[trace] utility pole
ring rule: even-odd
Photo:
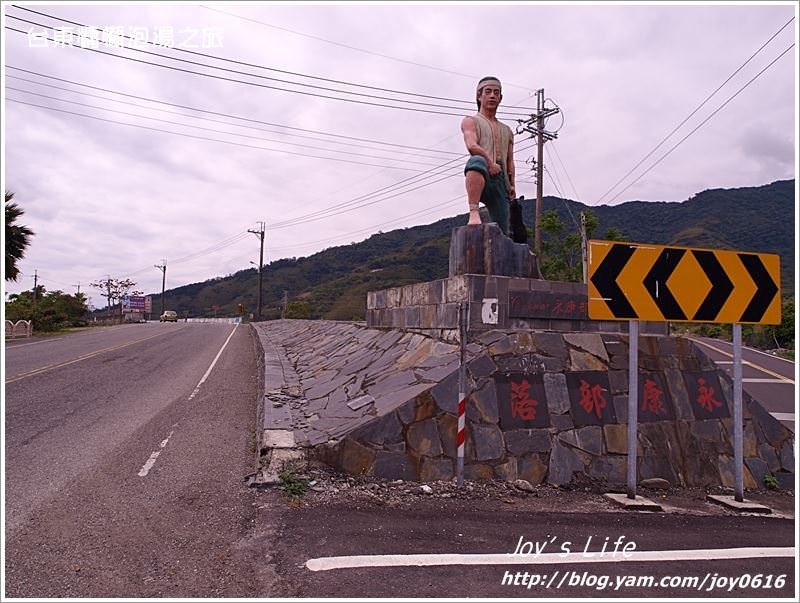
[[[166,269],[167,268],[166,259],[162,259],[162,265],[154,265],[154,267],[162,271],[162,281],[161,304],[161,311],[160,315],[161,317],[164,313],[165,308],[164,305],[165,281]]]
[[[107,318],[111,318],[111,279],[110,275],[107,275],[106,286],[107,284]]]
[[[81,285],[79,282],[77,285],[72,285],[76,287],[77,287],[77,294],[79,297],[80,293],[80,289]]]
[[[582,251],[582,269],[583,283],[588,284],[588,245],[586,227],[586,222],[587,220],[585,212],[581,212],[580,215],[581,253]]]
[[[35,313],[37,302],[37,298],[38,276],[38,272],[36,269],[34,275],[33,299],[33,310]]]
[[[263,264],[263,254],[265,230],[265,222],[258,222],[259,226],[259,230],[249,230],[247,231],[254,234],[260,238],[260,255],[259,260],[258,283],[257,299],[256,320],[257,321],[261,320],[262,298],[262,286]]]
[[[544,89],[538,89],[537,94],[537,109],[536,114],[531,116],[528,120],[520,120],[517,129],[517,133],[527,132],[537,137],[537,158],[535,163],[537,195],[535,210],[535,226],[534,231],[535,235],[534,250],[537,255],[541,255],[541,232],[543,181],[543,150],[544,142],[557,138],[557,132],[550,132],[545,130],[545,119],[560,112],[558,107],[545,108]]]
[[[543,173],[543,156],[544,138],[542,135],[544,128],[544,118],[542,113],[544,89],[537,90],[537,113],[536,118],[537,140],[536,181],[535,229],[535,244],[534,249],[537,256],[541,256],[541,230],[540,226],[542,218]]]

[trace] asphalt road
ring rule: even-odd
[[[5,446],[6,464],[5,595],[11,597],[239,597],[280,595],[279,585],[265,556],[271,543],[269,522],[255,523],[254,493],[244,486],[244,477],[254,468],[253,433],[259,388],[254,341],[249,328],[228,325],[151,323],[96,330],[53,340],[8,346],[6,355]]]
[[[615,512],[598,496],[574,506],[575,494],[567,493],[535,509],[527,509],[520,503],[423,499],[402,509],[385,507],[379,502],[313,505],[287,511],[276,557],[280,573],[289,577],[292,596],[307,598],[331,597],[456,598],[474,597],[531,598],[626,597],[635,600],[657,597],[688,599],[742,597],[792,597],[795,593],[794,555],[769,558],[728,558],[725,549],[757,548],[763,550],[794,546],[794,521],[790,518],[724,515],[695,508],[693,513],[674,509],[669,513]],[[635,548],[627,551],[660,551],[657,561],[625,560],[623,549],[632,543]],[[701,559],[681,560],[674,557],[700,551]],[[352,563],[352,555],[367,567],[335,567]],[[466,557],[494,556],[477,562]],[[516,563],[506,563],[517,550]],[[569,550],[571,557],[558,557]]]
[[[510,500],[460,500],[420,496],[407,506],[395,507],[370,494],[365,503],[345,496],[318,503],[311,492],[301,501],[288,501],[278,490],[249,491],[243,478],[253,470],[256,402],[260,394],[254,342],[249,327],[214,324],[151,324],[102,329],[50,340],[9,344],[6,349],[5,597],[187,598],[348,597],[550,597],[570,599],[580,597],[789,597],[796,593],[793,557],[729,558],[719,550],[752,547],[763,550],[794,546],[794,499],[782,493],[773,495],[784,508],[773,517],[737,516],[700,500],[676,501],[671,491],[662,502],[668,513],[650,514],[615,511],[598,495],[552,490],[542,499],[520,493]],[[567,541],[575,554],[586,549],[599,555],[604,542],[635,543],[638,551],[707,551],[699,561],[666,556],[657,561],[580,562],[576,557],[543,564],[493,562],[475,565],[453,563],[453,554],[506,555],[513,552],[522,538],[558,554]],[[436,555],[432,565],[387,565],[386,555]],[[369,556],[367,567],[327,569],[325,558],[346,564],[350,556]]]
[[[751,397],[757,400],[774,416],[795,433],[795,403],[796,399],[795,380],[795,363],[754,349],[742,346],[742,387]],[[722,370],[733,376],[733,343],[710,338],[691,337],[716,364]]]

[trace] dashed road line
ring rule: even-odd
[[[178,425],[177,422],[166,438],[160,442],[158,449],[152,452],[150,456],[139,471],[137,476],[146,477],[170,439]],[[201,385],[205,382],[225,349],[232,338],[238,325],[236,324],[211,363],[207,370],[190,395],[188,399],[190,401],[196,396],[200,389]]]
[[[161,452],[166,446],[170,438],[174,432],[173,428],[168,435],[159,445],[159,450],[154,451],[150,456],[138,473],[139,477],[145,477],[153,466]]]

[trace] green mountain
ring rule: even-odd
[[[543,198],[543,210],[556,210],[568,229],[577,228],[575,221],[581,211],[593,211],[600,221],[593,238],[601,238],[608,228],[615,227],[626,241],[773,253],[781,256],[781,286],[784,297],[793,295],[794,269],[795,180],[785,180],[758,187],[706,190],[683,202],[629,202],[618,205],[590,207],[578,202],[552,197]],[[311,317],[341,320],[364,320],[367,291],[447,277],[450,234],[453,228],[466,223],[466,213],[427,225],[379,233],[360,243],[331,248],[308,257],[277,260],[264,268],[262,313],[265,318],[280,317],[285,291],[288,301],[303,300],[310,306]],[[256,309],[257,270],[250,268],[228,276],[167,290],[165,306],[191,316],[212,316],[212,305],[219,305],[218,316],[233,316],[240,302],[250,313]],[[524,200],[523,209],[526,225],[534,224],[535,201]]]

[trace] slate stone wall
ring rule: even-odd
[[[482,333],[472,345],[467,373],[468,383],[465,477],[471,479],[527,480],[533,484],[546,483],[564,485],[583,475],[614,485],[625,485],[627,461],[628,353],[627,336],[589,333],[490,332]],[[726,374],[717,370],[713,362],[686,338],[642,336],[639,345],[639,418],[637,457],[638,480],[659,477],[681,486],[734,485],[732,386]],[[458,385],[455,371],[434,386],[346,435],[343,440],[320,451],[326,461],[348,472],[390,479],[429,481],[452,479],[455,470]],[[792,487],[794,469],[793,434],[744,393],[745,488],[760,488],[767,473],[776,476],[784,487]]]

